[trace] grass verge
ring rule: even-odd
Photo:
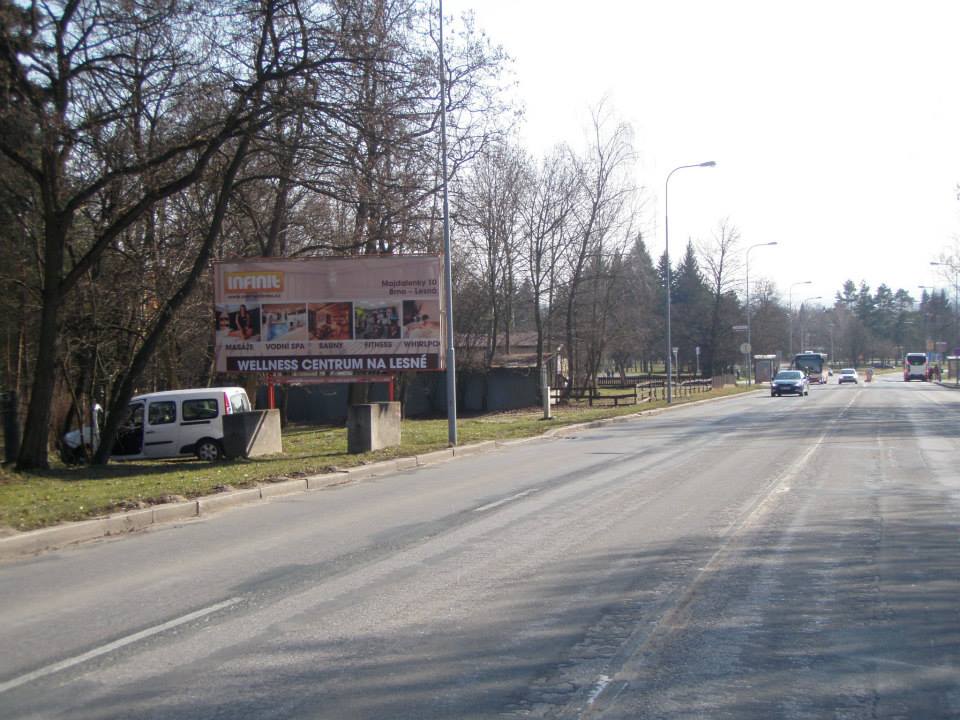
[[[283,433],[284,454],[257,459],[210,463],[188,460],[124,462],[96,468],[55,466],[44,472],[18,474],[7,468],[0,469],[0,532],[7,534],[45,527],[62,522],[81,520],[181,499],[207,495],[227,489],[249,487],[264,483],[322,473],[391,458],[412,456],[447,447],[447,419],[404,419],[401,446],[354,456],[346,453],[346,429],[341,427],[289,426]],[[462,445],[489,440],[507,440],[536,436],[552,428],[629,414],[664,406],[664,401],[617,407],[562,406],[554,409],[554,419],[545,421],[539,408],[464,418],[458,421],[458,441]],[[729,387],[719,390],[675,398],[675,404],[746,392],[746,387]]]

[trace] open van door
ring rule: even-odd
[[[139,402],[129,404],[127,411],[127,416],[118,430],[117,436],[110,455],[118,457],[126,457],[140,455],[143,447],[143,436],[144,404]]]

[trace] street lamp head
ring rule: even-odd
[[[765,244],[772,246],[774,245],[778,245],[777,241],[772,241]]]
[[[711,160],[712,161],[707,161],[699,164],[700,167],[714,167],[716,166],[716,162]]]

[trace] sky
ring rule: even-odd
[[[526,109],[521,144],[539,156],[561,141],[583,149],[591,110],[601,102],[634,130],[637,183],[645,188],[649,248],[656,259],[663,251],[664,180],[672,168],[714,159],[718,166],[678,171],[670,181],[670,257],[680,259],[688,240],[707,241],[725,218],[740,230],[742,251],[754,244],[776,242],[777,246],[752,249],[749,258],[750,281],[773,280],[786,301],[790,285],[809,280],[814,284],[793,286],[792,303],[820,296],[829,304],[845,280],[905,289],[918,298],[923,284],[955,290],[958,278],[929,263],[960,250],[960,81],[959,3],[948,0],[905,2],[850,0],[782,2],[671,0],[444,0],[446,16],[473,10],[477,26],[512,57],[517,96]]]

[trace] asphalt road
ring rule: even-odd
[[[96,542],[0,567],[0,718],[410,718],[955,718],[960,716],[960,424],[960,392],[890,376],[869,385],[812,387],[809,397],[770,398],[765,392],[686,408],[337,488],[294,496],[120,539]]]

